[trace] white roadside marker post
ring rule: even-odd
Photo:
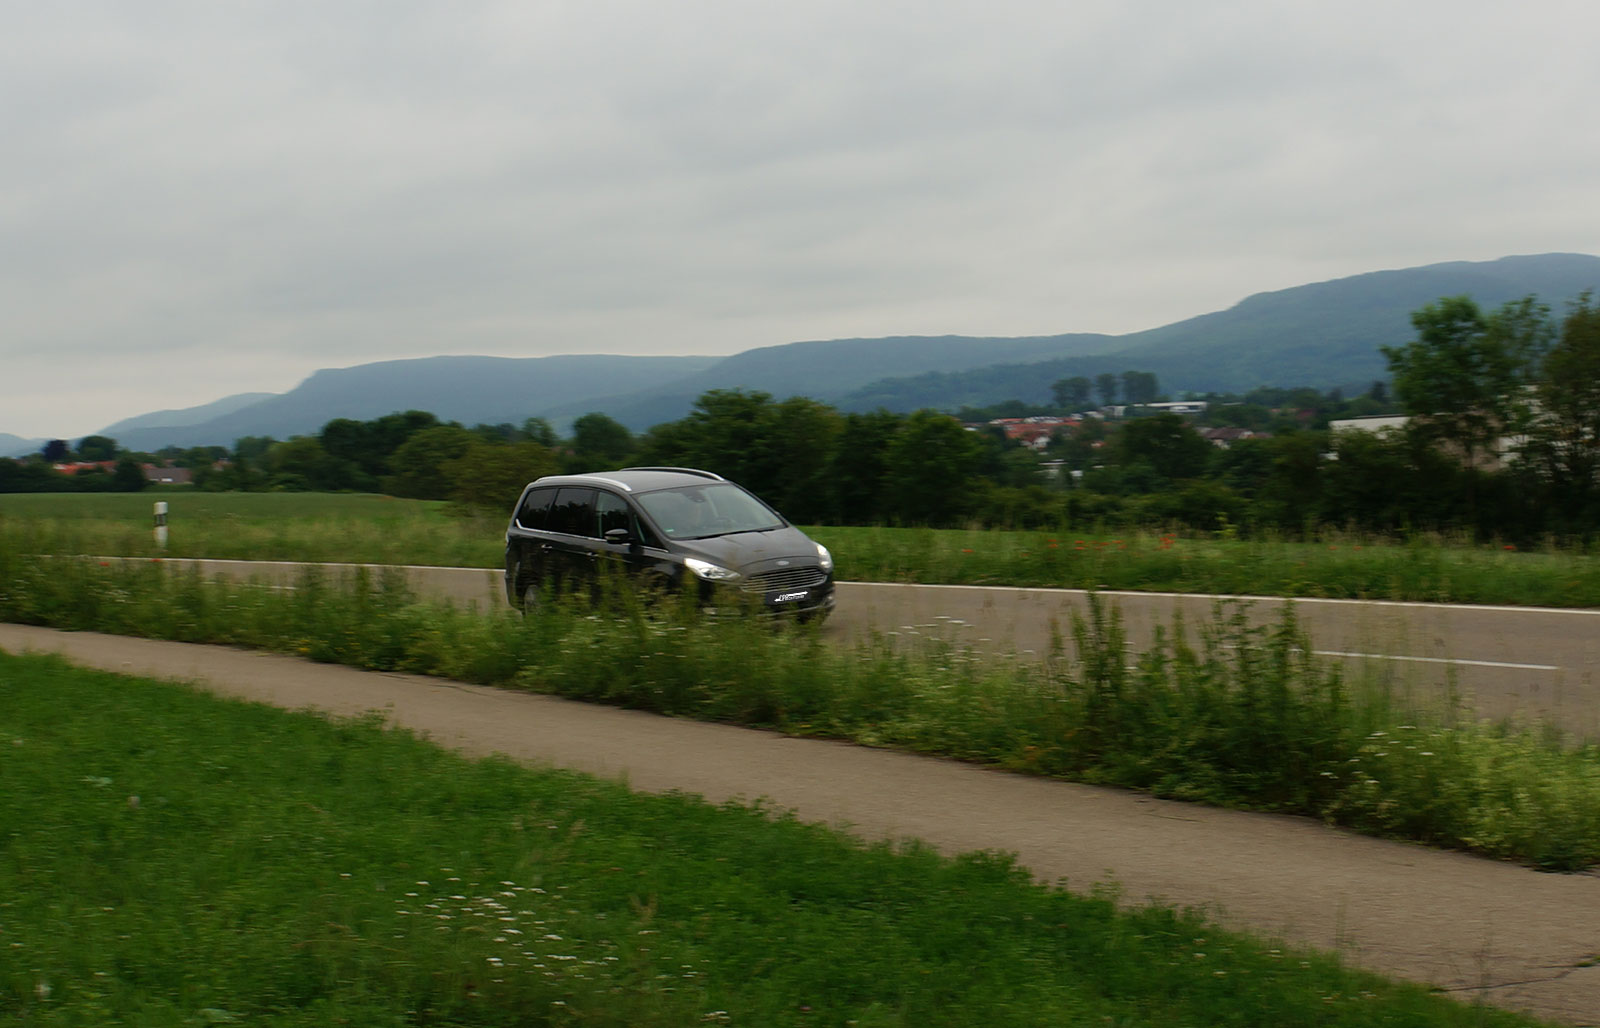
[[[164,501],[156,501],[154,505],[154,532],[155,542],[158,548],[163,550],[167,547],[168,535],[167,517],[168,513],[168,503]]]

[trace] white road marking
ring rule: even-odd
[[[1058,594],[1065,596],[1085,596],[1092,592],[1100,597],[1156,598],[1237,601],[1253,604],[1270,604],[1341,605],[1422,609],[1457,609],[1488,612],[1577,615],[1600,618],[1600,609],[1452,603],[1333,598],[1269,596],[1249,594],[1218,594],[1115,590],[1090,590],[1053,587],[848,581],[840,580],[837,584],[843,586],[870,586],[875,588],[930,589]]]
[[[1544,671],[1550,672],[1562,670],[1560,666],[1464,659],[1411,656],[1372,653],[1314,650],[1313,653],[1318,656],[1416,662],[1517,670]]]

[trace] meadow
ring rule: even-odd
[[[1060,529],[1052,531],[939,530],[920,528],[814,526],[805,530],[831,549],[843,580],[1196,592],[1227,595],[1298,596],[1574,607],[1600,607],[1600,555],[1555,547],[1529,552],[1504,544],[1422,536],[1404,540],[1360,538],[1331,533],[1312,541],[1237,538],[1233,532],[1209,536]],[[136,494],[0,494],[0,539],[41,552],[275,560],[325,561],[470,567],[501,567],[505,517],[466,513],[443,503],[358,494],[268,493],[203,493],[190,491]],[[156,498],[170,503],[168,547],[158,551],[153,538],[151,507]]]
[[[1156,906],[1122,910],[1110,888],[1082,895],[1035,883],[1003,853],[944,858],[917,846],[866,845],[761,806],[712,806],[685,795],[645,796],[579,775],[456,756],[373,720],[335,721],[207,696],[183,686],[74,669],[53,658],[0,656],[0,941],[0,1020],[29,1024],[486,1025],[1126,1025],[1521,1026],[1536,1022],[1492,1008],[1464,1004],[1342,967],[1336,958],[1223,931],[1197,913]]]

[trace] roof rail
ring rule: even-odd
[[[626,483],[600,474],[580,474],[567,477],[588,479],[605,483],[619,488],[627,492],[632,492],[632,487]]]
[[[570,483],[574,480],[580,480],[601,482],[631,492],[633,487],[624,482],[608,477],[603,473],[577,473],[575,474],[559,474],[543,476],[529,483],[530,486],[542,483],[552,487]]]
[[[658,472],[680,473],[697,476],[719,481],[726,481],[723,477],[712,472],[698,469],[682,467],[656,466],[654,467],[629,467],[620,470],[625,471]]]

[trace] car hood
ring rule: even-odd
[[[678,540],[673,547],[685,555],[694,556],[736,571],[754,563],[783,558],[789,558],[814,563],[819,559],[816,544],[801,531],[790,526],[765,531],[746,532],[700,539]]]

